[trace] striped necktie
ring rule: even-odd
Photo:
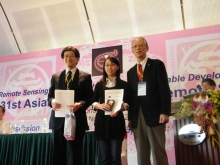
[[[138,78],[139,82],[143,81],[143,71],[142,66],[139,62],[138,67]]]
[[[66,86],[68,90],[69,88],[69,86],[72,79],[72,72],[70,71],[68,71],[66,81]]]

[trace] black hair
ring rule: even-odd
[[[216,84],[214,80],[209,78],[205,78],[207,79],[203,79],[202,82],[202,83],[206,82],[209,83],[210,86],[212,86],[216,87]]]
[[[103,65],[103,76],[100,80],[100,81],[103,85],[104,87],[106,84],[106,78],[108,77],[106,71],[105,70],[105,66],[106,60],[110,60],[112,64],[113,63],[116,64],[119,68],[116,72],[116,84],[119,79],[120,81],[120,64],[117,58],[109,56],[109,57],[106,58]]]
[[[64,54],[66,51],[70,51],[74,52],[76,58],[80,58],[80,54],[77,48],[75,48],[72,46],[68,46],[64,48],[61,53],[61,58],[63,59],[64,58]]]
[[[4,107],[0,105],[0,108],[2,108],[2,112],[5,113],[5,108]]]

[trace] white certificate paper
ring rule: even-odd
[[[69,105],[73,105],[74,103],[74,90],[55,90],[55,99],[56,103],[62,104],[61,105],[60,109],[57,109],[57,111],[55,111],[55,117],[65,117],[66,114],[69,114],[69,110],[67,106]]]
[[[108,99],[116,101],[115,102],[112,110],[114,113],[121,109],[121,106],[123,102],[124,89],[116,89],[112,90],[105,90],[105,102],[106,104]],[[105,115],[109,115],[110,113],[111,112],[105,111]]]

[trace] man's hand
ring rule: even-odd
[[[169,122],[169,116],[164,114],[161,114],[160,116],[159,123],[164,124]]]
[[[75,105],[69,105],[67,106],[69,110],[71,113],[76,113],[74,112],[78,111],[78,109],[80,109],[82,105],[80,104],[82,103],[77,103],[79,102],[75,103],[73,104]]]
[[[129,119],[128,123],[128,127],[130,131],[133,131],[133,129],[131,125],[131,121]]]
[[[57,111],[61,106],[62,105],[56,102],[54,101],[56,100],[52,100],[52,107],[54,111]]]

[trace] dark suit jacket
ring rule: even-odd
[[[74,90],[75,92],[75,98],[74,102],[79,102],[83,105],[82,106],[76,113],[75,111],[76,121],[76,130],[87,130],[89,129],[87,121],[86,113],[86,109],[91,105],[92,101],[93,94],[92,85],[91,75],[87,73],[80,71],[77,68],[73,80],[70,86],[70,90]],[[48,99],[49,104],[52,108],[51,102],[54,97],[55,99],[55,89],[60,89],[64,90],[66,89],[65,84],[65,69],[64,71],[53,74],[51,80],[51,87],[49,88]],[[49,128],[52,129],[56,129],[54,130],[60,129],[64,122],[65,118],[63,117],[55,117],[55,111],[53,110],[52,109],[49,124]]]
[[[139,113],[139,108],[141,105],[143,112],[144,117],[147,125],[152,127],[155,126],[160,125],[159,120],[160,113],[161,114],[170,115],[171,109],[171,97],[166,70],[163,62],[159,60],[155,60],[148,58],[145,68],[144,73],[143,79],[146,83],[147,85],[146,92],[146,96],[137,96],[138,79],[137,72],[137,64],[130,69],[127,73],[127,77],[129,86],[131,90],[132,101],[131,101],[128,113],[128,118],[131,122],[133,128],[137,128],[137,121]]]

